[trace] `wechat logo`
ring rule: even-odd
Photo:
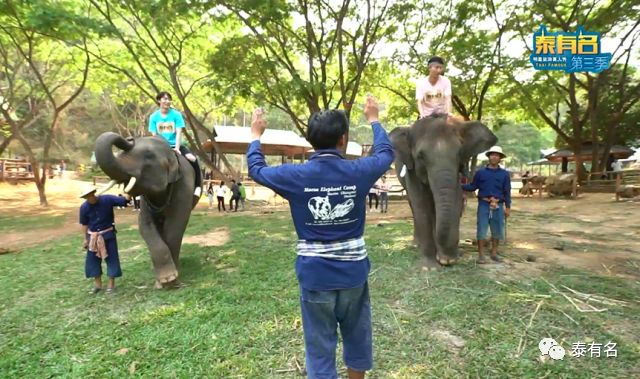
[[[539,342],[539,346],[538,346],[542,356],[547,355],[554,360],[562,360],[566,353],[564,348],[560,345],[552,338],[544,338]]]

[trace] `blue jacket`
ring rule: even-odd
[[[250,176],[258,183],[271,189],[289,201],[293,221],[299,240],[330,242],[363,237],[365,222],[365,200],[367,194],[378,178],[388,170],[394,157],[392,146],[385,131],[379,123],[372,123],[374,139],[373,155],[355,160],[347,160],[335,149],[319,150],[311,156],[308,162],[301,164],[285,164],[275,167],[268,167],[261,151],[259,141],[254,141],[248,146],[247,157]],[[368,259],[353,262],[339,261],[324,258],[299,256],[296,263],[296,270],[302,286],[307,289],[318,290],[353,288],[363,284],[366,280],[369,267]]]
[[[478,170],[475,174],[472,182],[462,186],[463,190],[468,191],[474,191],[479,189],[478,197],[479,201],[486,197],[494,197],[504,201],[507,208],[511,208],[511,184],[509,172],[499,167],[494,169],[490,168],[487,166]]]
[[[88,232],[98,232],[114,226],[114,214],[113,207],[118,206],[126,206],[128,201],[123,197],[111,195],[101,195],[97,197],[98,201],[94,204],[90,204],[87,200],[81,205],[79,213],[79,224],[88,226]],[[108,232],[103,235],[104,240],[111,238],[116,235],[112,232]]]

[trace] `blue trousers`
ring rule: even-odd
[[[371,312],[368,287],[368,282],[361,287],[347,289],[323,291],[315,291],[301,288],[301,304],[307,374],[309,379],[337,379],[336,360],[336,348],[338,339],[337,328],[339,327],[343,342],[343,359],[348,368],[358,371],[366,371],[371,369],[373,365],[373,354]]]
[[[499,240],[504,240],[505,217],[504,210],[504,203],[499,203],[498,209],[491,210],[488,202],[482,200],[478,202],[477,217],[477,239],[478,241],[487,239],[487,233],[490,228],[491,232],[491,238]]]
[[[105,259],[107,267],[107,276],[111,278],[121,277],[122,273],[120,264],[116,238],[104,239],[108,255]],[[87,278],[94,278],[102,275],[102,259],[97,256],[95,252],[87,251],[85,263],[85,274]]]

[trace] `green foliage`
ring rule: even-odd
[[[540,154],[540,150],[546,148],[553,147],[554,143],[553,131],[548,128],[544,129],[539,129],[532,125],[527,123],[520,124],[504,120],[498,120],[497,124],[494,128],[494,132],[498,138],[498,143],[508,155],[507,161],[509,166],[519,166],[541,158]]]
[[[303,133],[309,113],[323,109],[344,108],[348,115],[360,95],[359,91],[365,70],[370,61],[373,48],[394,34],[403,4],[375,4],[363,1],[346,2],[341,5],[316,0],[302,3],[290,1],[258,2],[253,1],[219,2],[249,33],[230,33],[220,44],[210,59],[211,67],[218,73],[218,80],[211,85],[223,96],[237,93],[281,109],[288,113],[299,131]],[[237,67],[241,67],[244,75],[238,75]]]

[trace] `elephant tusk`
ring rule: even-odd
[[[136,178],[132,176],[124,190],[125,193],[127,193],[133,188],[136,183]]]
[[[117,182],[116,180],[111,180],[107,185],[105,188],[101,189],[98,193],[98,195],[101,195],[106,192],[114,186]]]
[[[400,177],[404,177],[406,174],[407,168],[406,170],[406,165],[403,165],[403,166],[400,173]]]

